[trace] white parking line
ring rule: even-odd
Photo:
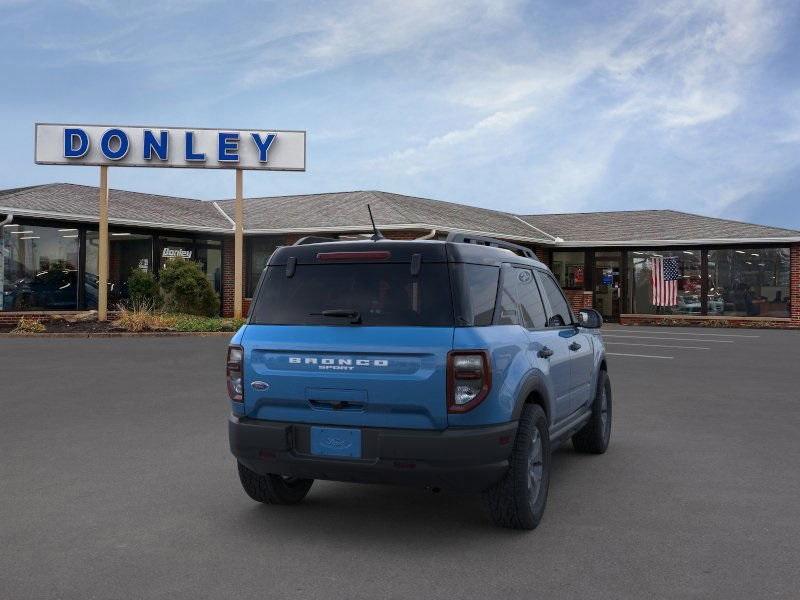
[[[645,339],[675,341],[694,342],[702,341],[704,343],[734,343],[734,340],[715,340],[692,338],[676,338],[653,336],[641,336],[625,335],[603,334],[603,338],[605,338]]]
[[[617,353],[606,353],[606,355],[611,356],[618,356],[635,357],[657,359],[675,359],[671,356],[666,356],[644,355],[639,354]]]
[[[606,344],[623,345],[630,346],[653,347],[665,348],[686,349],[708,350],[711,349],[707,347],[685,346],[664,345],[660,344],[636,343],[624,342],[610,341]]]
[[[696,336],[719,337],[751,338],[759,338],[759,335],[728,334],[712,333],[679,332],[658,331],[658,335],[685,335]],[[627,330],[620,328],[607,329],[610,331],[632,334],[651,333],[657,333],[650,331],[645,331]]]

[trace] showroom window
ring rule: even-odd
[[[79,233],[77,229],[66,227],[47,227],[18,224],[9,224],[2,227],[2,259],[0,263],[0,293],[2,297],[0,308],[7,311],[26,310],[77,310],[78,293]]]
[[[585,281],[585,252],[581,251],[575,251],[571,252],[552,252],[552,271],[563,290],[564,289],[584,290]]]
[[[629,272],[631,312],[637,314],[669,314],[698,315],[702,314],[702,265],[701,249],[675,250],[658,250],[637,250],[630,252]]]
[[[268,259],[277,248],[285,243],[283,237],[273,236],[269,237],[248,238],[247,243],[248,271],[246,297],[252,297],[262,272],[266,266]]]
[[[709,278],[708,301],[708,314],[713,315],[757,317],[790,318],[789,298],[790,294],[790,248],[715,248],[708,251],[708,272]]]
[[[109,239],[108,307],[114,308],[129,298],[128,280],[133,271],[138,270],[153,273],[153,239],[151,235],[125,231],[110,231]],[[93,309],[97,308],[98,290],[99,233],[95,230],[88,230],[85,235],[86,245],[84,268],[84,295],[86,307]]]
[[[222,290],[222,242],[218,240],[198,240],[197,245],[197,260],[218,297],[221,298]]]

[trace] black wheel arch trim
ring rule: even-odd
[[[553,408],[552,401],[543,376],[540,372],[535,371],[528,374],[521,386],[511,419],[518,422],[524,406],[528,398],[534,393],[538,394],[542,400],[541,405],[549,424],[552,424],[552,412]]]

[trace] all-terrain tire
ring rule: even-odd
[[[537,527],[544,513],[548,493],[551,463],[549,434],[546,415],[540,406],[527,403],[523,409],[510,459],[509,469],[503,479],[483,493],[484,503],[492,522],[496,525],[509,528],[531,530]],[[538,473],[538,484],[534,481]]]
[[[288,478],[273,474],[261,475],[251,470],[237,462],[239,478],[244,490],[253,500],[267,504],[286,505],[297,504],[305,498],[313,483],[313,479]]]
[[[601,369],[599,376],[595,397],[592,406],[592,414],[589,420],[581,430],[572,436],[572,441],[575,451],[593,454],[602,454],[606,452],[610,441],[612,414],[612,396],[610,380],[606,371]]]

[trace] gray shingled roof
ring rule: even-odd
[[[508,213],[447,202],[378,191],[354,191],[348,192],[278,197],[248,198],[245,202],[245,229],[266,231],[283,230],[305,231],[319,229],[369,229],[370,225],[367,204],[371,206],[376,222],[381,228],[390,229],[394,226],[433,228],[449,231],[456,230],[501,235],[507,238],[518,238],[531,241],[549,241],[550,238]],[[217,203],[232,219],[234,215],[234,200],[224,200]]]
[[[377,191],[356,191],[334,193],[275,197],[245,199],[246,231],[263,232],[365,231],[371,228],[366,205],[370,203],[378,225],[383,228],[435,228],[444,231],[459,230],[539,243],[553,243],[553,236],[559,237],[567,244],[583,245],[587,243],[616,245],[649,242],[674,243],[703,240],[733,242],[752,240],[800,240],[800,231],[758,225],[667,210],[657,210],[529,215],[518,217],[508,213],[447,202]],[[152,226],[157,228],[225,232],[232,231],[232,223],[221,211],[232,219],[234,215],[233,199],[215,203],[199,200],[118,190],[110,190],[110,222],[116,224]],[[0,190],[0,212],[68,220],[97,221],[98,187],[60,183]]]
[[[640,210],[630,211],[527,215],[521,215],[522,219],[554,236],[560,237],[567,242],[620,242],[698,240],[720,240],[743,241],[749,239],[800,238],[800,231],[765,226],[703,216],[671,210]]]
[[[111,223],[134,225],[138,224],[166,228],[231,231],[231,223],[209,202],[191,199],[111,189],[109,193],[109,219]],[[12,210],[15,214],[77,220],[96,221],[98,217],[98,187],[63,183],[57,183],[0,191],[0,210]]]

